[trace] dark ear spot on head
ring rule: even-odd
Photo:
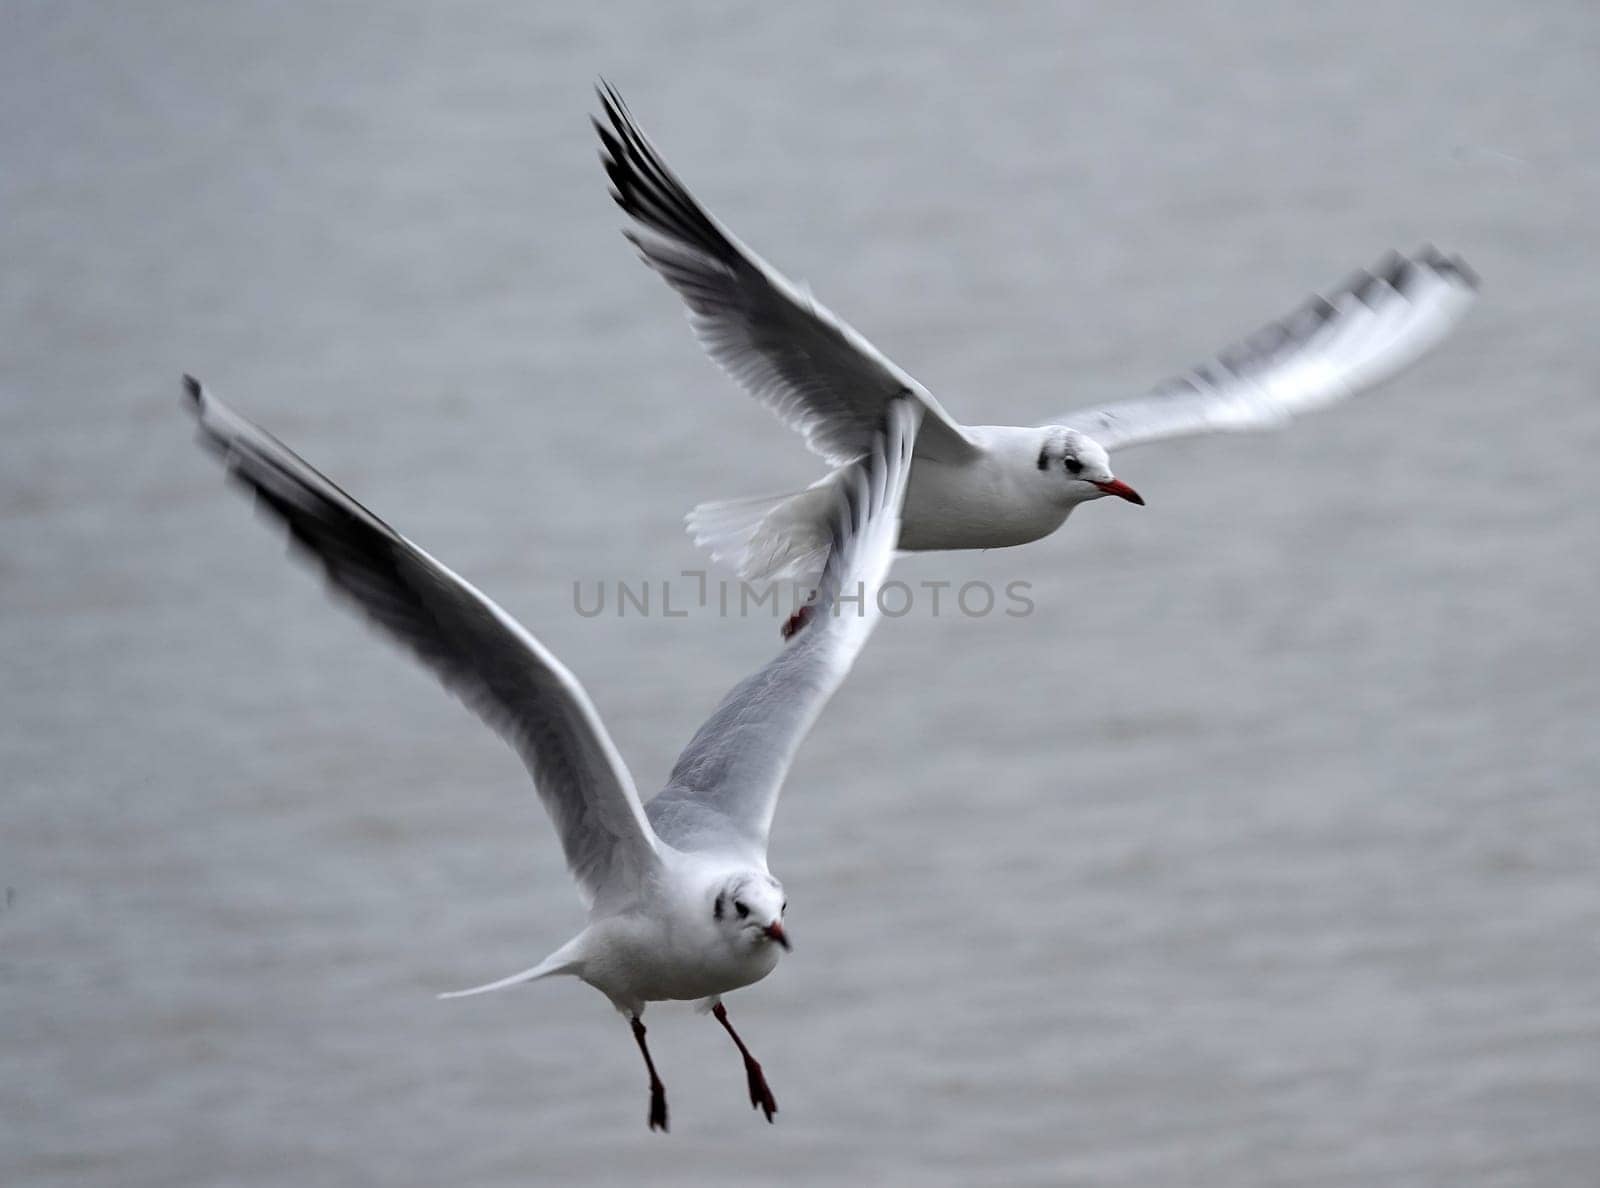
[[[720,892],[716,898],[714,904],[714,919],[719,920],[723,918],[725,909],[724,904],[724,895]]]
[[[1037,462],[1037,466],[1041,471],[1048,470],[1048,446],[1041,449]]]

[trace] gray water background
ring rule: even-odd
[[[90,4],[10,1],[0,18],[0,1181],[12,1186],[854,1182],[1145,1185],[1589,1185],[1600,1181],[1600,637],[1600,341],[1595,273],[1600,192],[1600,9],[1575,3],[901,6]],[[693,502],[809,482],[817,462],[699,355],[672,296],[630,257],[584,122],[596,73],[612,76],[677,168],[721,217],[925,381],[959,418],[1025,423],[1093,398],[1136,392],[1393,247],[1431,241],[1465,253],[1486,279],[1482,304],[1447,348],[1383,393],[1267,437],[1174,444],[1117,459],[1149,508],[1104,501],[1031,548],[907,560],[900,578],[1031,582],[1033,616],[886,621],[800,756],[781,805],[771,859],[789,889],[796,953],[729,1007],[769,1071],[783,1111],[770,1129],[747,1108],[737,1056],[713,1022],[676,1007],[649,1016],[675,1122],[669,1139],[646,1133],[644,1075],[623,1023],[576,981],[450,1004],[432,995],[529,965],[582,923],[548,825],[514,757],[413,665],[333,605],[192,444],[176,381],[191,369],[520,616],[582,676],[643,786],[653,789],[710,705],[778,645],[772,621],[575,615],[571,583],[669,578],[700,563],[678,522]]]

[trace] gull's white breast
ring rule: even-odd
[[[967,433],[981,450],[974,458],[957,462],[947,462],[918,455],[913,464],[904,508],[899,546],[907,550],[982,549],[1020,545],[1048,535],[1060,527],[1073,507],[1061,483],[1051,481],[1054,476],[1038,469],[1037,460],[1045,436],[1041,429],[1001,426],[968,426]]]
[[[708,923],[640,914],[613,917],[591,926],[578,976],[616,1002],[642,1002],[668,1000],[697,1000],[727,993],[763,979],[776,967],[780,955],[776,944],[732,945]]]

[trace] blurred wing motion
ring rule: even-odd
[[[693,329],[705,350],[733,379],[805,437],[808,447],[835,466],[863,456],[883,422],[885,408],[896,396],[912,396],[928,411],[917,447],[921,454],[955,461],[975,452],[965,432],[919,383],[838,318],[743,245],[691,196],[638,128],[617,93],[604,83],[598,92],[611,128],[593,121],[604,146],[602,157],[618,205],[651,234],[625,233],[644,258],[685,300]]]
[[[1109,450],[1170,438],[1207,433],[1264,429],[1284,423],[1297,414],[1336,403],[1391,378],[1441,341],[1456,325],[1476,298],[1478,279],[1463,262],[1426,247],[1409,259],[1393,253],[1370,271],[1358,273],[1330,298],[1317,297],[1288,318],[1269,325],[1201,366],[1164,383],[1145,396],[1075,411],[1050,422],[1083,431]]]
[[[231,475],[256,493],[261,506],[286,527],[293,543],[321,565],[333,590],[355,604],[377,626],[410,651],[521,755],[555,824],[570,869],[589,900],[624,891],[657,862],[657,843],[643,812],[631,777],[578,680],[502,609],[400,535],[269,434],[234,413],[190,377],[184,380],[205,443],[221,456]]]
[[[922,408],[909,399],[891,401],[884,430],[875,436],[867,456],[842,473],[827,521],[832,544],[815,594],[798,618],[799,625],[786,649],[762,669],[733,688],[680,755],[665,790],[648,804],[649,817],[663,841],[684,850],[722,850],[764,857],[779,790],[797,748],[855,660],[879,618],[878,595],[890,569],[899,533],[901,512]]]

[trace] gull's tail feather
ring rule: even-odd
[[[437,997],[441,999],[454,999],[479,995],[539,980],[548,977],[572,972],[576,963],[563,951],[559,951],[535,966],[523,971],[495,981],[474,987],[457,991],[440,993]]]
[[[685,516],[689,537],[715,560],[748,581],[811,580],[822,570],[830,543],[828,516],[834,502],[833,490],[845,466],[799,492],[702,503]]]

